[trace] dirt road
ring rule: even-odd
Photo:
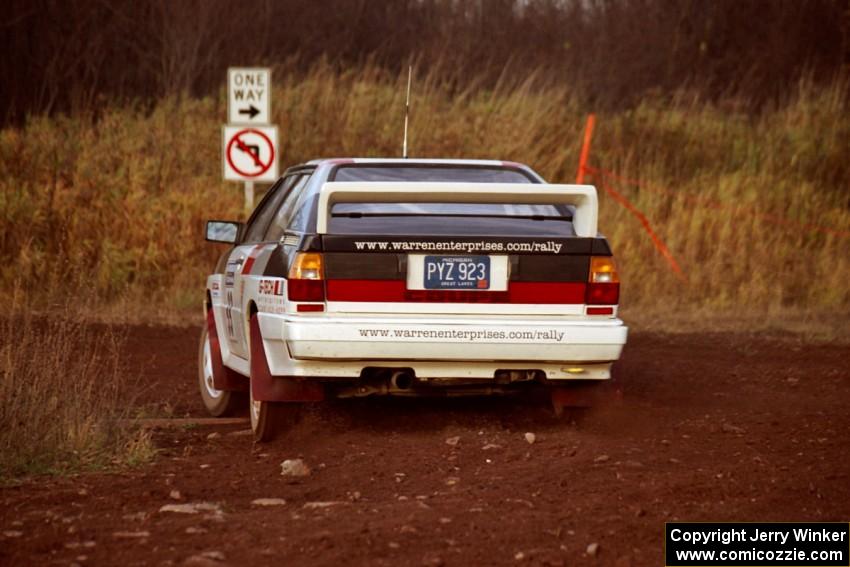
[[[626,385],[623,405],[582,416],[577,422],[555,420],[546,405],[532,396],[517,400],[431,400],[378,399],[338,402],[311,409],[288,437],[267,445],[253,445],[243,425],[157,430],[155,439],[162,452],[153,464],[126,472],[32,481],[0,492],[0,564],[7,565],[505,565],[661,565],[664,521],[761,521],[850,520],[850,412],[850,346],[808,345],[791,336],[767,338],[745,334],[635,335],[631,337],[621,369]],[[129,360],[146,382],[142,402],[178,416],[202,415],[195,384],[196,329],[136,327],[129,329]],[[280,461],[301,457],[313,472],[297,481],[280,476]],[[195,514],[159,511],[164,505],[209,504]],[[285,500],[269,507],[252,502],[260,498]]]

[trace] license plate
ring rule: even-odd
[[[489,256],[424,256],[424,289],[457,289],[486,290],[490,288],[491,268]]]

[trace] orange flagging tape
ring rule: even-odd
[[[765,220],[773,224],[808,230],[845,238],[850,236],[850,231],[838,229],[821,225],[793,220],[777,215],[761,212],[749,206],[743,205],[731,206],[724,203],[707,198],[674,191],[642,182],[637,180],[621,176],[611,171],[585,166],[584,170],[588,173],[602,177],[612,179],[658,193],[682,199],[709,208],[730,211],[737,214],[744,214]]]
[[[640,221],[644,229],[650,237],[654,245],[659,252],[667,261],[673,271],[682,282],[687,283],[687,279],[678,263],[666,245],[653,229],[647,217],[620,193],[602,180],[602,188],[618,202],[622,205]]]
[[[595,114],[589,114],[587,118],[580,158],[576,182],[578,184],[584,184],[584,173],[589,170],[587,163],[589,155],[592,137],[595,124]]]

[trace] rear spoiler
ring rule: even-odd
[[[331,209],[335,203],[481,203],[504,204],[565,204],[574,206],[573,224],[576,235],[582,237],[597,237],[598,203],[596,189],[589,185],[543,184],[424,182],[329,182],[324,184],[320,191],[317,214],[317,233],[326,234]]]

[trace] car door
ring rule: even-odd
[[[285,258],[285,265],[289,266],[300,239],[291,232],[294,219],[298,216],[301,209],[300,205],[309,191],[308,185],[311,179],[312,172],[304,172],[295,182],[281,203],[268,226],[265,236],[266,242],[275,244],[280,246],[281,251]],[[297,232],[304,233],[303,229]]]
[[[223,317],[229,349],[234,355],[247,359],[247,329],[245,323],[244,303],[245,287],[244,274],[250,272],[250,266],[261,247],[269,223],[274,216],[287,193],[299,176],[290,174],[273,186],[248,221],[242,240],[231,252],[226,263],[223,294]]]

